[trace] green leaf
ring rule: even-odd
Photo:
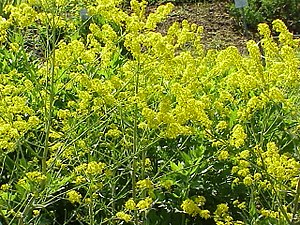
[[[175,172],[176,171],[178,171],[178,167],[175,163],[171,161],[170,163],[171,169],[171,170]]]

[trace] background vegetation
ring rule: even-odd
[[[244,10],[244,17],[247,24],[251,29],[255,30],[258,24],[262,22],[266,22],[270,23],[276,19],[281,19],[286,23],[290,30],[296,32],[294,33],[299,33],[300,29],[300,17],[299,13],[300,9],[300,2],[297,0],[248,0],[248,6]],[[239,9],[234,9],[234,6],[232,4],[232,14],[238,17],[242,20],[242,13]]]

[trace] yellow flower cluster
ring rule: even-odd
[[[95,59],[95,52],[86,50],[84,45],[81,41],[75,40],[67,44],[63,41],[62,41],[58,44],[58,48],[55,53],[56,55],[56,65],[60,67],[68,67],[75,63],[80,61],[81,60],[89,62],[93,62]]]
[[[108,132],[106,134],[107,137],[116,138],[120,137],[121,133],[121,131],[115,128],[113,129],[108,130]]]
[[[98,54],[101,52],[101,67],[104,68],[110,66],[111,60],[113,56],[118,50],[116,46],[118,41],[118,36],[117,34],[110,25],[106,24],[105,24],[100,28],[95,24],[92,23],[89,27],[89,28],[91,32],[92,33],[87,36],[88,42],[88,47],[90,48],[89,52],[90,51],[94,52]]]
[[[218,154],[218,160],[222,161],[223,160],[227,160],[229,157],[229,152],[225,150],[221,150]]]
[[[210,218],[210,212],[207,210],[199,208],[204,205],[206,200],[203,196],[198,196],[195,200],[189,199],[187,199],[182,202],[181,207],[185,213],[186,213],[194,217],[198,215],[202,218],[206,219]]]
[[[36,217],[40,215],[40,210],[33,210],[32,212],[34,217]]]
[[[171,4],[159,7],[153,18],[152,14],[147,18],[143,17],[145,4],[132,1],[133,14],[113,19],[117,24],[126,26],[125,44],[135,58],[143,61],[141,75],[146,77],[142,81],[138,96],[132,96],[132,87],[130,83],[125,89],[121,86],[131,80],[137,65],[136,60],[130,60],[120,67],[119,73],[107,79],[101,79],[89,76],[85,73],[83,68],[95,66],[101,60],[100,66],[104,69],[108,67],[112,58],[118,51],[116,47],[118,35],[111,25],[106,24],[101,26],[92,22],[89,27],[90,33],[87,38],[86,45],[82,40],[64,41],[60,42],[55,52],[57,70],[55,74],[58,79],[63,76],[65,80],[71,80],[65,85],[78,97],[76,103],[69,100],[67,109],[60,109],[57,114],[66,130],[70,129],[70,117],[87,114],[92,110],[100,114],[104,111],[105,107],[127,101],[126,108],[130,108],[133,104],[137,102],[147,123],[143,123],[145,128],[161,128],[161,136],[175,138],[180,135],[189,135],[193,133],[193,129],[186,125],[191,121],[208,127],[212,124],[205,110],[209,108],[209,98],[196,98],[197,88],[200,80],[194,72],[201,63],[193,58],[189,52],[183,52],[175,56],[176,49],[184,48],[187,42],[200,51],[202,47],[200,43],[200,35],[202,28],[184,21],[180,24],[174,24],[169,30],[166,36],[151,31],[154,25],[165,18],[172,8]],[[94,3],[96,4],[88,8],[88,13],[93,16],[101,11],[101,15],[109,19],[112,14],[117,12],[121,15],[125,15],[117,6],[119,2],[106,1]],[[173,94],[179,102],[178,106],[169,100],[161,103],[159,111],[149,108],[147,97],[152,93],[156,93],[157,100],[161,99],[165,91],[170,92],[166,99],[174,99]],[[168,81],[175,77],[179,77],[179,84],[174,84]],[[40,71],[41,76],[48,73],[45,65]],[[161,78],[171,85],[165,85],[160,82]],[[149,71],[156,67],[156,63],[158,68],[149,75]],[[181,81],[181,70],[185,71]],[[136,35],[136,31],[144,32]],[[134,28],[137,23],[139,28]],[[118,92],[118,96],[112,94]],[[117,78],[122,75],[122,79]],[[122,93],[118,91],[122,88]]]
[[[265,218],[270,218],[278,220],[286,220],[286,218],[283,214],[282,212],[272,210],[264,209],[264,208],[259,211],[260,215],[261,215]],[[286,213],[287,218],[290,220],[292,219],[292,215],[294,214],[291,213]]]
[[[137,187],[137,188],[142,189],[151,189],[155,186],[153,186],[153,182],[149,179],[143,179],[145,180],[140,180],[136,183]]]
[[[21,28],[27,27],[32,25],[36,19],[37,15],[37,12],[29,5],[25,3],[21,3],[20,5],[16,6],[10,5],[6,6],[5,11],[5,12],[10,14],[8,21],[12,24],[14,23]]]
[[[219,122],[216,127],[217,130],[223,130],[227,128],[228,126],[227,122],[225,121],[219,121]]]
[[[39,188],[41,184],[47,180],[47,176],[38,171],[33,171],[31,172],[27,172],[25,175],[25,177],[18,180],[17,185],[29,191],[35,191]]]
[[[104,169],[106,166],[106,164],[101,162],[93,162],[95,161],[88,163],[87,166],[86,170],[84,171],[88,174],[94,175],[97,174],[102,174]]]
[[[121,25],[123,24],[125,19],[128,18],[128,14],[127,14],[118,6],[120,5],[122,1],[118,0],[97,0],[94,5],[89,5],[87,8],[87,10],[90,16],[96,15],[100,15],[108,21],[110,21],[116,24]]]
[[[3,191],[8,191],[11,187],[11,185],[7,184],[3,184],[0,186],[0,190]]]
[[[73,204],[77,202],[78,203],[82,202],[81,201],[82,195],[76,191],[74,190],[70,190],[72,191],[68,191],[67,194],[68,200]]]
[[[152,203],[153,203],[153,201],[151,197],[146,197],[146,198],[139,201],[136,205],[137,208],[142,211],[150,208]]]
[[[142,212],[149,209],[151,206],[153,202],[152,198],[151,197],[147,197],[144,199],[142,199],[137,202],[137,203],[131,198],[126,201],[124,207],[125,207],[125,211],[119,211],[116,215],[116,216],[119,220],[123,220],[126,222],[128,222],[132,220],[134,211],[136,211],[136,210],[141,213]]]
[[[9,27],[11,23],[11,21],[9,21],[4,18],[0,16],[0,44],[6,41],[7,35],[7,30]]]
[[[235,184],[242,182],[245,186],[249,187],[257,193],[256,190],[269,190],[273,197],[275,196],[281,199],[281,193],[296,189],[298,185],[300,164],[290,155],[286,153],[281,154],[279,149],[273,141],[266,144],[266,150],[257,146],[251,150],[245,150],[241,152],[235,157],[237,165],[232,167],[232,173],[237,175],[237,178],[232,182]],[[286,220],[286,214],[290,219],[292,216],[291,211],[293,210],[288,207],[282,208],[276,206],[270,209],[264,208],[259,211],[261,215],[267,218],[273,218],[279,220],[285,218]],[[241,203],[236,202],[236,206],[241,209],[246,210],[245,202]],[[251,162],[255,164],[254,167]]]
[[[270,175],[274,180],[275,178],[277,182],[294,186],[296,184],[295,180],[297,181],[299,175],[300,163],[295,160],[294,158],[287,154],[280,154],[279,149],[274,142],[268,142],[266,151],[262,151],[262,150],[258,148],[258,154],[262,154],[260,155],[262,156],[257,159],[257,164],[264,167],[266,171],[265,172]]]
[[[234,126],[232,130],[232,136],[231,134],[230,144],[235,147],[238,148],[242,147],[244,144],[245,140],[247,136],[247,135],[244,131],[243,126],[242,126],[239,124],[238,124]]]
[[[245,224],[244,222],[240,221],[235,221],[229,214],[229,208],[227,204],[223,203],[217,205],[217,208],[214,213],[214,221],[215,221],[217,225],[240,225]]]
[[[251,165],[249,159],[250,155],[250,151],[248,150],[244,150],[243,152],[242,150],[236,158],[237,160],[237,165],[233,166],[231,171],[233,174],[237,174],[238,178],[235,179],[234,183],[238,183],[239,182],[239,178],[243,179],[243,183],[247,186],[253,185],[252,184],[253,180],[250,169],[251,169]],[[255,177],[256,181],[258,179],[258,175],[256,175]]]
[[[293,47],[298,47],[300,42],[300,40],[299,39],[295,39],[293,38],[293,34],[290,32],[288,30],[286,26],[283,22],[282,20],[277,19],[272,22],[273,29],[277,32],[279,32],[279,41],[281,45],[287,45]]]
[[[30,172],[26,173],[26,175],[27,179],[33,182],[41,183],[41,182],[46,180],[48,178],[40,172],[36,171],[32,171],[34,172]]]
[[[171,190],[172,186],[174,185],[174,181],[169,179],[165,180],[163,180],[160,182],[160,186],[166,189],[167,190]]]
[[[147,18],[146,22],[145,23],[145,28],[150,30],[154,30],[156,28],[157,24],[161,22],[169,15],[173,8],[173,5],[170,3],[165,4],[167,5],[162,5],[158,7],[154,13],[150,13],[150,14]]]
[[[121,220],[123,220],[128,223],[129,222],[131,221],[133,217],[131,217],[133,216],[122,211],[116,213],[116,217]]]
[[[76,173],[83,173],[88,175],[92,175],[94,176],[103,174],[103,172],[106,166],[106,164],[101,162],[91,161],[93,162],[85,163],[84,163],[76,167],[75,170]]]
[[[239,202],[239,200],[235,200],[233,203],[233,205],[242,210],[246,210],[247,209],[246,204],[246,202]]]
[[[135,210],[136,208],[136,204],[132,198],[130,199],[127,201],[126,201],[125,205],[125,209],[130,210]]]
[[[40,122],[39,118],[35,114],[32,108],[29,107],[29,96],[27,96],[28,92],[32,91],[32,82],[26,79],[23,74],[19,73],[15,70],[13,70],[7,74],[0,74],[0,97],[1,95],[0,104],[0,150],[12,151],[14,150],[15,144],[19,138],[23,137],[26,133],[37,126]],[[23,84],[18,81],[23,79]]]

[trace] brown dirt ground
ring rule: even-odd
[[[241,53],[246,53],[245,45],[247,40],[254,38],[254,33],[248,32],[247,38],[245,34],[241,25],[240,27],[238,23],[229,13],[229,1],[213,1],[211,2],[181,3],[173,3],[175,7],[167,19],[158,26],[158,31],[164,34],[168,28],[172,23],[176,21],[180,22],[185,19],[192,23],[203,26],[204,30],[203,37],[203,43],[206,49],[210,49],[212,48],[220,50],[232,45],[237,47]],[[152,12],[156,9],[158,5],[149,5],[147,11]]]

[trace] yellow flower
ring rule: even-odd
[[[231,173],[234,174],[238,172],[239,171],[239,167],[237,166],[233,166],[231,170]]]
[[[226,129],[228,125],[226,121],[221,121],[217,124],[216,129],[218,130],[222,130]]]
[[[138,205],[136,205],[139,210],[143,210],[148,209],[151,205],[153,201],[150,197],[145,198],[144,200],[140,200],[137,204]]]
[[[117,129],[110,129],[106,134],[108,137],[117,138],[121,135],[121,131],[120,131]]]
[[[174,182],[175,181],[171,180],[167,179],[169,180],[164,180],[160,182],[160,185],[164,188],[168,190],[171,190],[171,188],[174,184]]]
[[[6,40],[7,36],[7,30],[9,27],[11,23],[11,21],[7,20],[4,18],[0,16],[0,43],[4,42]]]
[[[19,48],[19,44],[14,42],[15,43],[10,43],[10,49],[14,52],[18,52]]]
[[[9,190],[11,186],[8,184],[2,184],[0,189],[3,191],[8,191]]]
[[[39,216],[40,212],[40,210],[33,210],[32,212],[34,217],[35,217]]]
[[[181,209],[182,208],[184,212],[194,217],[198,214],[199,214],[201,210],[200,209],[196,203],[192,200],[190,199],[186,199],[186,201],[185,199],[181,205]]]
[[[239,124],[238,124],[236,125],[235,125],[232,131],[232,134],[230,142],[231,145],[237,148],[241,147],[244,143],[245,140],[247,136],[245,132],[244,131],[243,127]]]
[[[142,189],[151,189],[153,188],[153,184],[151,180],[149,179],[146,179],[138,181],[136,185],[137,185],[137,188]]]
[[[82,202],[81,201],[82,195],[76,191],[74,190],[69,191],[67,193],[68,199],[72,204],[73,202],[73,204],[77,202],[78,203]]]
[[[194,201],[196,201],[194,202],[198,204],[198,206],[203,206],[205,204],[206,200],[204,196],[197,196]]]
[[[159,22],[160,22],[167,17],[166,16],[170,13],[174,6],[170,3],[165,4],[167,5],[160,5],[157,9],[155,13],[150,13],[150,14],[147,19],[145,26],[145,28],[149,29],[150,30],[154,30]]]
[[[84,183],[86,180],[83,176],[79,175],[81,176],[77,176],[74,182],[75,182],[76,186],[77,185]]]
[[[136,204],[132,198],[128,200],[125,204],[125,208],[129,210],[135,210],[136,208]]]
[[[37,13],[32,7],[25,3],[21,3],[20,5],[16,6],[8,5],[5,9],[6,13],[10,13],[9,20],[16,22],[16,24],[20,27],[27,27],[31,25],[36,19]]]
[[[238,162],[240,169],[243,169],[251,167],[250,166],[250,162],[245,160],[239,160]]]
[[[250,154],[250,151],[249,150],[245,150],[239,153],[239,157],[242,159],[246,159],[249,158]]]
[[[228,212],[229,208],[227,204],[223,203],[219,204],[217,206],[216,212],[215,210],[214,214],[219,216],[221,217]]]
[[[238,184],[240,181],[240,179],[239,178],[235,178],[232,183],[234,184]]]
[[[261,180],[262,176],[261,173],[255,173],[253,177],[255,181]]]
[[[86,174],[93,175],[95,175],[102,174],[104,169],[106,166],[106,164],[105,163],[92,161],[93,162],[88,163],[87,166],[86,171],[85,169]]]
[[[245,168],[241,169],[237,172],[239,176],[244,177],[246,177],[250,172],[249,168]]]
[[[240,209],[245,210],[246,208],[246,202],[243,202],[239,204],[236,206]]]
[[[200,210],[199,213],[200,217],[201,217],[205,219],[206,219],[210,218],[210,214],[209,210]]]
[[[47,179],[47,177],[40,172],[36,171],[32,171],[34,172],[30,172],[26,173],[27,178],[31,181],[33,182],[37,182],[39,183]]]
[[[92,203],[92,199],[90,198],[85,198],[84,201],[85,204],[89,204]]]
[[[279,218],[279,212],[271,211],[270,212],[270,213],[269,217],[272,218],[276,218],[274,219]]]
[[[293,39],[293,34],[289,32],[286,26],[282,20],[277,19],[272,22],[273,29],[277,32],[280,32],[279,36],[279,40],[281,44],[285,45],[289,45],[293,46],[295,43]]]
[[[218,160],[222,161],[228,159],[229,155],[228,151],[224,150],[223,150],[219,152],[218,156]]]
[[[145,167],[147,168],[151,168],[151,162],[150,158],[146,158],[145,161]]]
[[[123,220],[128,223],[129,222],[132,220],[132,216],[131,215],[126,213],[122,211],[116,213],[116,217],[121,220]]]
[[[260,212],[261,215],[267,218],[268,217],[270,216],[270,211],[265,209],[261,209]]]
[[[87,164],[85,163],[81,164],[79,166],[75,167],[75,171],[76,173],[80,173],[85,171],[87,167]]]

